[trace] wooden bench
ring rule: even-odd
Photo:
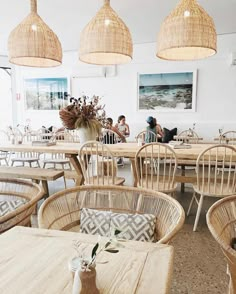
[[[45,194],[45,198],[49,196],[48,181],[53,181],[59,178],[64,176],[64,171],[62,170],[57,170],[40,168],[24,167],[0,166],[0,178],[21,178],[30,179],[37,182],[41,181]]]

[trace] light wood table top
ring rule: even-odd
[[[29,151],[33,152],[52,153],[65,153],[68,157],[72,155],[77,155],[81,145],[80,143],[58,143],[52,146],[33,146],[29,143],[30,144],[19,144],[17,145],[0,143],[0,150],[5,151],[20,151],[24,152]],[[120,157],[134,158],[136,153],[140,147],[136,142],[132,143],[127,143],[109,144],[107,145],[114,155]],[[179,159],[196,159],[200,152],[206,148],[211,146],[215,144],[191,144],[192,147],[189,149],[175,149],[176,154]]]
[[[32,143],[17,144],[5,143],[0,143],[0,150],[3,151],[7,151],[24,152],[28,152],[51,153],[57,153],[74,154],[78,155],[78,151],[81,145],[80,143],[73,143],[75,142],[69,143],[63,143],[57,142],[56,145],[50,146],[38,146],[32,145]]]
[[[0,294],[30,294],[34,293],[41,294],[54,294],[72,293],[72,276],[68,268],[68,262],[75,254],[73,247],[73,240],[81,241],[83,248],[90,253],[97,240],[97,236],[88,235],[77,233],[19,227],[15,227],[0,236]],[[124,248],[119,248],[119,253],[114,254],[103,252],[99,255],[96,266],[98,285],[100,289],[100,293],[118,294],[147,293],[163,294],[169,292],[171,280],[173,263],[173,247],[168,245],[161,245],[153,243],[148,243],[131,241],[127,241]],[[109,261],[105,264],[99,264],[99,261]]]

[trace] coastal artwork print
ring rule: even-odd
[[[26,109],[31,110],[58,110],[68,105],[68,79],[63,77],[59,78],[28,78],[24,80],[25,88],[25,93]]]
[[[138,110],[155,111],[195,111],[196,89],[196,71],[192,72],[165,73],[155,74],[139,74],[138,99]]]

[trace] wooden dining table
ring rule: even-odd
[[[193,182],[193,177],[186,177],[185,174],[185,166],[195,166],[196,164],[196,160],[199,154],[205,149],[214,145],[215,144],[207,144],[203,143],[201,144],[197,143],[199,144],[187,144],[191,146],[191,148],[182,148],[174,149],[175,152],[177,157],[178,165],[181,166],[182,170],[181,175],[177,175],[176,177],[176,181],[182,183],[182,192],[183,190],[183,184],[186,183]],[[138,178],[137,173],[136,175],[135,160],[135,155],[138,150],[139,150],[140,146],[139,147],[137,143],[118,143],[120,144],[109,145],[109,147],[114,155],[120,157],[118,156],[122,156],[130,159],[131,163],[132,170],[134,182],[133,186],[137,186]]]
[[[32,142],[21,144],[12,144],[9,142],[0,142],[0,150],[2,151],[17,152],[28,152],[49,153],[61,153],[65,154],[66,157],[69,158],[70,162],[79,176],[76,179],[76,185],[81,185],[83,181],[82,172],[78,159],[77,155],[81,145],[80,143],[65,142],[61,143],[62,142],[57,142],[56,144],[51,146],[39,145],[32,145]]]
[[[81,145],[80,143],[66,142],[57,142],[56,145],[50,146],[38,146],[32,145],[32,143],[19,144],[1,143],[0,141],[0,150],[4,151],[21,152],[27,152],[52,153],[64,153],[67,158],[69,158],[71,163],[78,175],[78,177],[76,180],[76,185],[81,185],[83,182],[82,172],[80,164],[77,156],[79,152]],[[137,187],[137,182],[138,178],[136,174],[135,161],[135,155],[140,147],[136,141],[131,143],[125,143],[111,144],[107,145],[112,152],[114,156],[118,157],[122,157],[129,158],[131,162],[131,166],[133,175],[133,185]],[[204,143],[200,144],[187,144],[192,146],[188,149],[174,149],[177,156],[178,161],[178,165],[184,166],[194,166],[197,158],[200,153],[205,149],[215,144],[207,144]],[[177,181],[186,181],[181,177],[177,177]],[[185,180],[188,182],[188,179]]]
[[[7,294],[72,294],[73,277],[68,265],[70,260],[78,254],[73,247],[75,241],[80,243],[80,248],[86,254],[91,254],[92,249],[97,241],[97,236],[78,233],[22,227],[15,227],[0,236],[0,294]],[[97,283],[100,293],[105,294],[130,294],[134,293],[165,294],[169,293],[171,282],[173,267],[173,247],[168,245],[144,242],[130,241],[122,242],[123,247],[116,248],[120,251],[115,254],[105,252],[101,252],[97,258],[96,265],[97,279]]]

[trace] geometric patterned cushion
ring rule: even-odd
[[[122,232],[118,235],[121,237],[128,240],[144,241],[149,242],[154,242],[155,238],[154,236],[155,232],[155,229],[156,219],[155,215],[149,214],[132,214],[116,213],[112,213],[111,216],[111,227],[117,228]]]
[[[82,208],[80,216],[80,232],[90,234],[104,236],[110,236],[111,228],[117,228],[122,232],[117,236],[124,239],[141,241],[154,242],[155,238],[155,229],[156,219],[155,215],[149,214],[135,214],[117,213],[113,213],[109,211],[104,211],[86,208]]]
[[[82,208],[80,215],[80,232],[94,235],[107,236],[109,236],[110,232],[110,216],[111,212],[107,211],[95,210],[94,209]]]
[[[1,200],[0,203],[0,216],[2,216],[8,213],[13,211],[27,202],[26,200],[22,199],[19,199],[15,200]]]

